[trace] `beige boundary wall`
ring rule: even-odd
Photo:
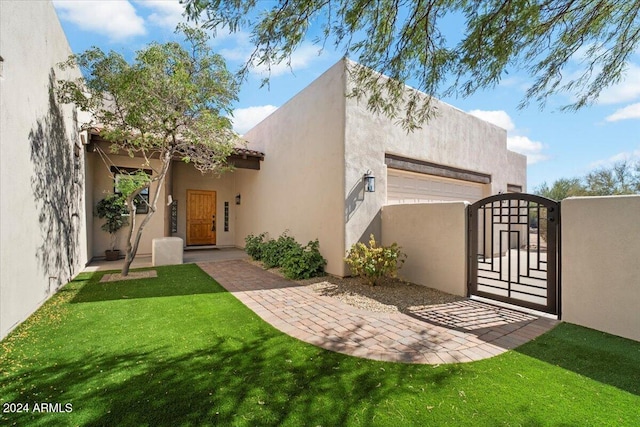
[[[51,2],[1,0],[0,5],[0,54],[3,60],[0,69],[0,339],[5,336],[83,268],[87,261],[87,230],[84,150],[75,118],[83,120],[82,113],[67,105],[60,105],[52,95],[57,80],[80,77],[80,71],[76,69],[58,70],[57,65],[72,53]]]
[[[562,320],[616,335],[640,341],[640,196],[568,198],[562,201],[562,275],[561,279],[562,299]],[[466,296],[467,263],[466,202],[451,202],[447,203],[390,205],[383,207],[381,216],[382,244],[389,245],[396,241],[408,257],[399,274],[402,279],[457,295]]]
[[[640,196],[619,196],[615,197],[598,197],[570,198],[562,201],[562,320],[569,322],[640,341]]]
[[[451,202],[447,203],[386,205],[382,210],[382,244],[389,245],[396,242],[408,256],[403,266],[399,271],[399,277],[408,281],[460,296],[467,296],[466,281],[467,276],[466,245],[467,236],[466,229],[466,202]]]

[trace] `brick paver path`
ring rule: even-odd
[[[379,313],[360,310],[333,298],[320,295],[309,288],[275,275],[242,260],[201,263],[197,264],[218,282],[263,319],[281,331],[308,343],[330,350],[354,356],[378,360],[412,363],[435,364],[469,362],[494,356],[525,343],[554,327],[559,321],[495,306],[472,300],[466,300],[434,306],[420,311],[405,313]]]

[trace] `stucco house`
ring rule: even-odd
[[[526,157],[507,150],[505,130],[437,101],[438,116],[410,134],[387,118],[369,112],[365,103],[345,96],[353,86],[346,71],[355,64],[342,59],[244,136],[249,146],[237,150],[229,159],[238,169],[220,177],[202,175],[189,165],[175,161],[162,191],[163,201],[146,231],[138,255],[150,254],[153,237],[180,236],[187,248],[243,247],[246,235],[268,232],[274,237],[286,230],[300,242],[318,238],[330,274],[342,276],[348,273],[342,258],[351,245],[373,233],[383,242],[400,241],[411,254],[401,273],[409,280],[461,295],[467,295],[468,237],[471,210],[465,203],[502,193],[526,191]],[[52,92],[57,80],[79,77],[79,69],[58,70],[57,65],[72,53],[51,1],[1,0],[0,5],[0,340],[94,259],[102,256],[110,240],[93,214],[97,202],[114,189],[118,169],[150,169],[140,159],[110,154],[104,163],[100,153],[105,144],[98,136],[80,132],[79,124],[88,121],[74,106],[58,104]],[[570,322],[640,341],[638,284],[640,241],[631,237],[638,235],[639,196],[572,198],[562,201],[562,319]],[[375,179],[375,191],[366,191],[365,175]]]
[[[507,150],[505,130],[441,102],[437,102],[438,116],[421,128],[409,134],[391,118],[370,113],[365,102],[344,96],[351,91],[347,68],[355,65],[347,60],[341,60],[298,94],[245,135],[252,148],[265,153],[265,161],[254,181],[242,180],[239,189],[243,194],[243,204],[237,214],[237,237],[266,230],[273,235],[287,229],[300,240],[320,239],[320,247],[328,262],[326,271],[341,277],[349,273],[342,259],[352,244],[361,240],[366,241],[372,231],[379,239],[381,209],[388,204],[452,200],[474,201],[498,192],[524,191],[526,184],[526,157]],[[365,192],[363,177],[368,172],[375,177],[375,192]]]
[[[409,134],[387,117],[375,115],[366,109],[366,103],[345,96],[351,89],[347,69],[355,64],[342,59],[244,136],[249,145],[238,149],[228,160],[238,168],[219,177],[199,174],[190,164],[174,161],[162,192],[163,202],[145,230],[137,255],[151,255],[153,237],[180,236],[187,248],[243,247],[246,235],[267,232],[275,238],[286,230],[302,243],[318,238],[330,274],[341,276],[349,274],[342,257],[353,243],[381,233],[381,210],[389,204],[455,200],[474,201],[494,193],[526,190],[526,157],[507,150],[505,130],[437,101],[438,116],[423,127]],[[102,257],[109,244],[109,236],[100,229],[101,221],[92,214],[98,201],[114,189],[114,183],[121,168],[153,170],[154,164],[144,165],[141,158],[115,155],[102,156],[107,144],[97,136],[80,132],[80,124],[87,121],[75,107],[58,104],[51,92],[57,80],[79,77],[79,70],[60,71],[56,66],[72,53],[51,2],[1,1],[0,12],[0,338],[5,336],[62,286],[80,272],[92,259]],[[365,191],[364,174],[375,178],[375,191]]]
[[[326,272],[340,276],[349,274],[342,258],[353,243],[368,239],[370,232],[380,238],[380,216],[382,207],[389,204],[463,200],[473,202],[492,194],[524,191],[526,180],[526,156],[507,150],[505,130],[468,114],[442,102],[436,102],[438,115],[421,129],[408,133],[392,120],[367,110],[366,103],[346,96],[350,89],[347,68],[356,64],[342,59],[281,107],[244,135],[249,149],[239,149],[231,159],[238,169],[219,177],[203,175],[188,164],[174,161],[164,191],[164,200],[144,236],[138,253],[151,253],[151,239],[160,236],[179,236],[187,247],[243,247],[246,235],[267,232],[274,238],[286,230],[303,244],[318,237],[321,251],[327,260]],[[88,160],[94,204],[108,191],[113,191],[113,175],[89,152]],[[107,237],[94,220],[92,257],[101,256],[108,243]],[[140,159],[112,155],[109,160],[119,168],[141,168]],[[375,192],[365,191],[364,177],[367,173],[375,179]]]

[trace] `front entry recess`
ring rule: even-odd
[[[216,245],[216,191],[194,190],[187,190],[187,245]]]
[[[481,200],[469,206],[468,214],[469,228],[469,295],[475,295],[553,314],[559,314],[559,245],[560,203],[539,196],[521,193],[495,195]]]

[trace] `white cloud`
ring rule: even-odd
[[[93,32],[104,35],[113,40],[122,40],[131,37],[146,34],[144,19],[137,15],[136,10],[129,1],[79,1],[55,0],[54,5],[59,15],[60,19],[69,21],[77,25],[80,29]]]
[[[596,104],[607,105],[630,102],[640,98],[640,63],[637,62],[637,51],[635,56],[632,60],[636,62],[629,62],[626,69],[621,76],[621,81],[600,91]],[[587,81],[582,83],[586,86],[593,83],[596,76],[602,72],[602,65],[599,64],[589,71],[593,58],[606,54],[605,49],[601,46],[593,51],[594,44],[589,43],[578,49],[571,58],[571,65],[564,74],[563,82],[568,82],[574,80],[578,80],[587,73]],[[569,97],[573,103],[578,100],[576,95],[585,92],[585,89],[575,92],[570,90]]]
[[[541,142],[531,140],[529,137],[520,135],[513,121],[507,112],[500,110],[489,111],[481,110],[472,110],[468,113],[474,116],[507,130],[507,147],[508,149],[527,156],[527,164],[533,164],[547,159],[548,158],[543,152],[545,145]]]
[[[532,140],[525,136],[517,135],[507,137],[507,148],[518,153],[526,155],[527,159],[527,164],[534,164],[547,159],[548,157],[544,154],[542,152],[544,148],[544,144],[540,142]]]
[[[182,16],[184,9],[184,5],[180,4],[178,0],[139,0],[135,2],[144,7],[152,10],[147,19],[152,23],[158,26],[168,28],[174,30],[178,23],[186,21],[186,18]]]
[[[227,29],[217,30],[215,37],[212,40],[212,46],[218,46],[222,44],[229,47],[222,48],[218,51],[227,61],[238,61],[245,63],[249,58],[254,48],[250,41],[250,34],[246,32],[240,31],[233,33],[229,33]]]
[[[614,85],[603,90],[598,99],[598,104],[613,104],[629,102],[640,98],[640,65],[630,64],[624,75],[624,80],[620,83]]]
[[[524,83],[520,77],[506,77],[508,78],[503,78],[499,81],[498,85],[504,87],[509,87],[520,86]]]
[[[640,119],[640,103],[636,103],[627,106],[621,109],[619,109],[604,119],[608,122],[613,122],[621,120],[630,119]]]
[[[508,131],[512,131],[516,128],[510,116],[506,112],[501,110],[493,111],[476,110],[472,110],[468,113],[488,122],[496,125]]]
[[[288,72],[293,72],[307,68],[319,57],[320,49],[319,47],[310,43],[304,43],[295,50],[291,56],[290,61],[284,61],[278,64],[271,65],[270,73],[271,77],[282,75]],[[260,74],[267,74],[267,67],[263,65],[255,66],[254,72]]]
[[[210,33],[213,37],[211,38],[210,43],[215,46],[224,43],[229,43],[235,45],[239,44],[242,45],[248,44],[250,39],[250,33],[240,30],[233,32],[232,33],[227,26],[223,27],[215,28],[215,35],[212,28]]]
[[[244,108],[239,108],[234,111],[232,120],[234,129],[237,133],[242,135],[252,128],[277,109],[277,107],[272,105],[264,105],[262,106],[255,106]]]
[[[587,43],[580,46],[571,56],[570,60],[576,63],[582,63],[586,60],[592,59],[593,54],[588,53],[594,47],[594,43]]]
[[[625,161],[629,162],[640,161],[640,148],[633,151],[627,151],[618,153],[606,159],[596,161],[590,164],[588,168],[593,169],[604,167],[608,168],[619,162]]]
[[[248,62],[256,47],[251,39],[252,37],[251,33],[240,30],[234,32],[230,32],[228,27],[221,27],[216,29],[215,35],[210,42],[217,52],[224,57],[227,61],[244,64]],[[290,61],[285,60],[278,64],[271,64],[270,77],[277,77],[292,72],[303,70],[311,67],[319,59],[322,52],[322,48],[314,43],[304,42],[295,49],[291,56]],[[260,77],[267,77],[269,74],[268,67],[264,64],[259,64],[254,60],[252,66],[248,69],[251,73]]]
[[[511,76],[509,77],[505,77],[500,79],[498,86],[502,88],[507,90],[516,91],[519,93],[524,93],[528,90],[531,84],[526,77],[520,76]]]
[[[226,60],[237,62],[246,63],[255,49],[255,45],[251,41],[251,34],[241,31],[230,33],[225,29],[219,30],[212,42],[213,46],[225,46],[218,51]],[[271,64],[270,77],[275,77],[283,75],[289,72],[294,72],[309,68],[319,58],[320,48],[312,43],[304,43],[296,49],[291,56],[290,61],[285,60],[278,64]],[[270,74],[267,65],[258,63],[254,61],[253,66],[250,70],[251,73],[264,77]]]

